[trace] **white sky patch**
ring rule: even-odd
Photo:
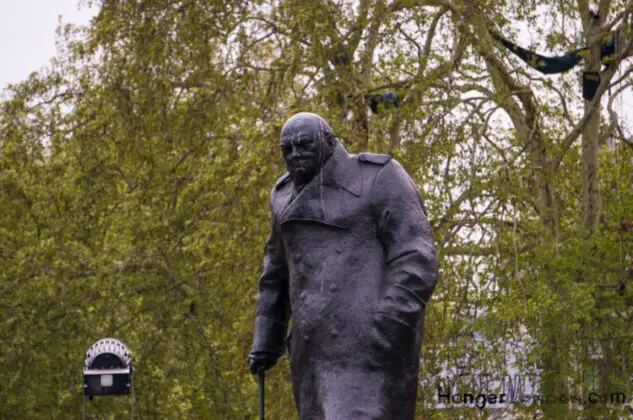
[[[23,81],[33,72],[49,66],[51,58],[57,55],[55,31],[59,24],[60,14],[64,24],[88,25],[91,18],[95,16],[98,11],[97,7],[88,7],[88,3],[75,0],[22,0],[18,1],[2,0],[0,4],[0,66],[0,90],[4,90],[8,84]]]

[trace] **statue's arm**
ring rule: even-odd
[[[399,163],[391,160],[378,173],[373,184],[371,193],[372,205],[377,222],[378,236],[384,247],[387,269],[385,291],[378,305],[377,313],[386,316],[415,329],[419,328],[422,321],[423,311],[434,290],[438,276],[438,268],[434,240],[430,225],[426,217],[422,198],[414,183]]]
[[[283,244],[280,236],[278,222],[271,200],[272,222],[271,234],[265,245],[264,258],[264,271],[259,280],[259,292],[257,302],[257,307],[253,348],[253,352],[263,352],[277,355],[281,355],[283,351],[285,336],[290,315],[290,301],[289,297],[288,272]]]

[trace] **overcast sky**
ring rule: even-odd
[[[14,83],[28,78],[29,74],[49,65],[50,59],[56,55],[55,32],[61,14],[63,23],[87,25],[92,17],[97,13],[96,7],[89,8],[84,0],[79,11],[79,0],[0,0],[0,90],[6,88],[9,83]]]

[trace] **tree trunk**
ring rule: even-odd
[[[600,123],[601,119],[600,104],[597,104],[598,109],[596,109],[582,133],[582,167],[583,189],[583,220],[584,230],[591,235],[596,232],[600,209],[601,200],[599,188],[599,164],[598,160]],[[589,53],[585,59],[585,72],[599,72],[601,68],[601,42],[599,40],[592,45]],[[600,36],[600,27],[604,18],[604,12],[599,19],[588,18],[590,22],[585,31],[588,43]],[[590,112],[592,104],[591,100],[585,100],[584,106],[585,114]]]

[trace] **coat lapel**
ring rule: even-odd
[[[305,221],[314,222],[341,228],[348,228],[347,223],[343,222],[345,210],[343,203],[343,196],[350,193],[360,198],[362,187],[362,179],[360,175],[360,168],[358,160],[349,155],[342,145],[337,144],[331,156],[322,169],[303,189],[282,211],[280,219],[281,224],[292,221]],[[287,194],[289,200],[292,195]]]

